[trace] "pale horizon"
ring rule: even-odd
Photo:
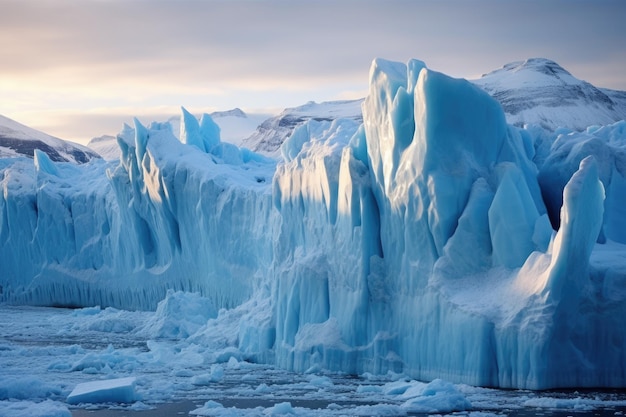
[[[437,2],[431,1],[244,1],[109,1],[25,1],[4,1],[0,25],[0,42],[4,56],[0,79],[0,114],[60,138],[86,144],[92,137],[116,133],[135,116],[146,123],[179,113],[180,105],[195,113],[229,110],[238,107],[249,113],[277,114],[285,108],[298,106],[312,100],[317,102],[365,97],[370,63],[376,57],[405,62],[412,58],[422,59],[431,69],[471,80],[508,63],[538,56],[554,60],[575,76],[603,88],[626,90],[626,35],[621,27],[626,17],[626,3],[618,1],[533,1],[515,2],[490,0]]]

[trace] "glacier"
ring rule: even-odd
[[[167,295],[171,300],[166,308],[182,308],[171,291],[198,292],[209,301],[201,320],[232,322],[232,334],[219,335],[249,360],[268,362],[298,372],[325,369],[355,374],[395,372],[430,381],[440,378],[457,383],[504,388],[626,387],[626,329],[620,319],[626,312],[626,153],[626,121],[588,128],[583,132],[559,128],[553,135],[532,127],[522,129],[507,124],[501,105],[475,84],[428,69],[425,63],[414,59],[405,64],[375,59],[370,70],[369,93],[362,105],[363,119],[310,120],[296,128],[282,146],[280,162],[220,140],[220,129],[208,114],[199,121],[183,108],[179,132],[173,132],[171,122],[127,125],[117,137],[120,160],[95,160],[79,166],[52,161],[41,151],[28,158],[0,159],[0,300],[7,303],[79,307],[96,306],[154,310]],[[173,323],[155,323],[152,331],[212,344],[211,325],[195,335]]]
[[[148,129],[136,121],[135,130],[127,126],[117,137],[122,156],[119,161],[108,163],[100,160],[80,166],[53,163],[43,152],[36,152],[35,162],[22,158],[1,160],[3,197],[1,205],[2,297],[20,303],[71,306],[99,305],[153,310],[169,289],[182,289],[210,294],[215,305],[232,308],[251,296],[255,274],[270,267],[272,248],[264,244],[272,226],[246,213],[268,213],[271,206],[271,190],[266,183],[270,183],[276,162],[226,143],[214,143],[209,154],[173,139],[170,124],[155,124]],[[211,137],[205,139],[208,129],[195,126],[189,134],[191,143],[210,143]],[[218,164],[215,154],[233,164]],[[231,241],[236,246],[224,246],[223,241]]]

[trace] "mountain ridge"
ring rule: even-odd
[[[39,149],[48,155],[51,160],[55,162],[64,162],[85,163],[95,158],[100,158],[100,155],[93,150],[85,146],[55,137],[22,124],[5,116],[0,115],[0,157],[16,157],[25,156],[33,158],[35,149]]]
[[[483,75],[480,79],[469,80],[482,88],[500,102],[507,117],[508,123],[521,127],[528,124],[538,125],[547,130],[553,131],[560,127],[581,131],[592,125],[606,125],[626,118],[626,92],[599,88],[583,80],[578,79],[554,61],[544,58],[531,58],[524,61],[516,61]]]

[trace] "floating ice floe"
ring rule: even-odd
[[[76,386],[68,396],[66,400],[68,404],[91,403],[130,403],[134,402],[138,399],[135,390],[136,377],[121,378],[81,383]]]

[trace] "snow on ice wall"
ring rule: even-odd
[[[564,132],[547,147],[544,135],[508,126],[498,103],[473,84],[429,70],[418,60],[405,65],[376,59],[370,70],[370,93],[363,105],[363,125],[350,120],[311,121],[297,128],[281,149],[283,160],[279,165],[219,140],[219,129],[207,115],[199,122],[183,110],[179,143],[167,123],[127,128],[117,137],[122,156],[118,163],[93,162],[82,167],[53,163],[38,153],[34,160],[0,160],[0,245],[2,300],[35,304],[108,305],[129,308],[155,308],[168,289],[199,291],[217,307],[237,307],[224,320],[240,317],[237,344],[243,355],[300,371],[323,368],[353,373],[397,371],[425,380],[439,378],[479,385],[524,388],[626,386],[626,330],[620,321],[626,311],[624,252],[624,163],[620,155],[626,141],[623,123],[578,133]],[[561,226],[555,234],[550,223]]]

